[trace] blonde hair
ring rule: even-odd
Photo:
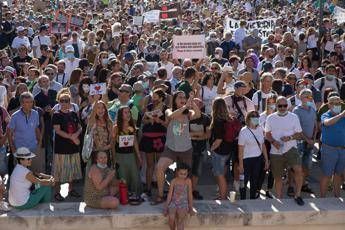
[[[63,88],[58,92],[56,97],[58,98],[56,99],[60,99],[63,95],[69,95],[67,96],[71,97],[71,94],[69,88]]]

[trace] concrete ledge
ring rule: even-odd
[[[299,207],[292,199],[276,200],[254,200],[238,201],[232,205],[229,201],[222,202],[218,201],[203,201],[195,202],[195,208],[197,212],[195,216],[188,218],[187,229],[279,229],[291,229],[295,230],[302,229],[325,229],[332,226],[332,230],[340,229],[345,230],[345,201],[341,198],[327,198],[323,199],[305,199],[305,206]],[[102,210],[87,208],[84,203],[59,203],[43,204],[32,210],[28,210],[22,211],[14,210],[8,213],[0,214],[0,230],[14,230],[18,229],[33,230],[88,230],[133,229],[168,229],[167,220],[162,214],[163,206],[151,206],[147,201],[139,206],[122,206],[117,210]]]

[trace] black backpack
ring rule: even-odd
[[[323,77],[322,76],[321,81],[319,89],[321,92],[323,87],[324,87],[325,83],[325,78]],[[339,92],[340,92],[341,86],[337,78],[336,79],[336,85]]]
[[[258,92],[258,109],[256,110],[260,111],[260,103],[262,100],[262,92],[260,89]],[[266,108],[266,99],[265,102],[262,102],[263,108],[264,111]],[[275,91],[271,90],[270,93],[273,94],[277,94]]]

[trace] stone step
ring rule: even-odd
[[[282,230],[287,229],[295,230],[302,229],[312,229],[314,230],[332,228],[332,230],[345,229],[345,201],[341,198],[325,198],[323,199],[305,199],[305,206],[298,206],[292,199],[274,200],[253,200],[237,201],[233,204],[228,201],[196,201],[194,204],[196,215],[187,218],[186,229],[276,229]],[[58,203],[42,204],[34,209],[21,211],[17,210],[13,210],[7,213],[0,214],[0,230],[98,230],[123,229],[168,229],[167,218],[162,215],[163,205],[151,206],[147,201],[138,206],[121,206],[116,210],[102,210],[85,207],[85,203],[82,202],[76,203]]]

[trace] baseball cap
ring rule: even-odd
[[[9,66],[7,66],[1,71],[5,72],[5,71],[10,73],[15,76],[16,75],[16,71],[13,67]]]
[[[26,29],[22,26],[18,26],[20,27],[17,27],[17,32],[21,32],[25,30]]]
[[[133,60],[134,58],[133,54],[130,52],[126,52],[124,56],[124,60]]]
[[[246,87],[246,85],[244,81],[237,81],[236,83],[235,81],[234,88],[237,89],[241,87]]]
[[[66,53],[73,52],[74,54],[74,49],[72,45],[68,45],[67,47],[66,45],[65,51]]]

